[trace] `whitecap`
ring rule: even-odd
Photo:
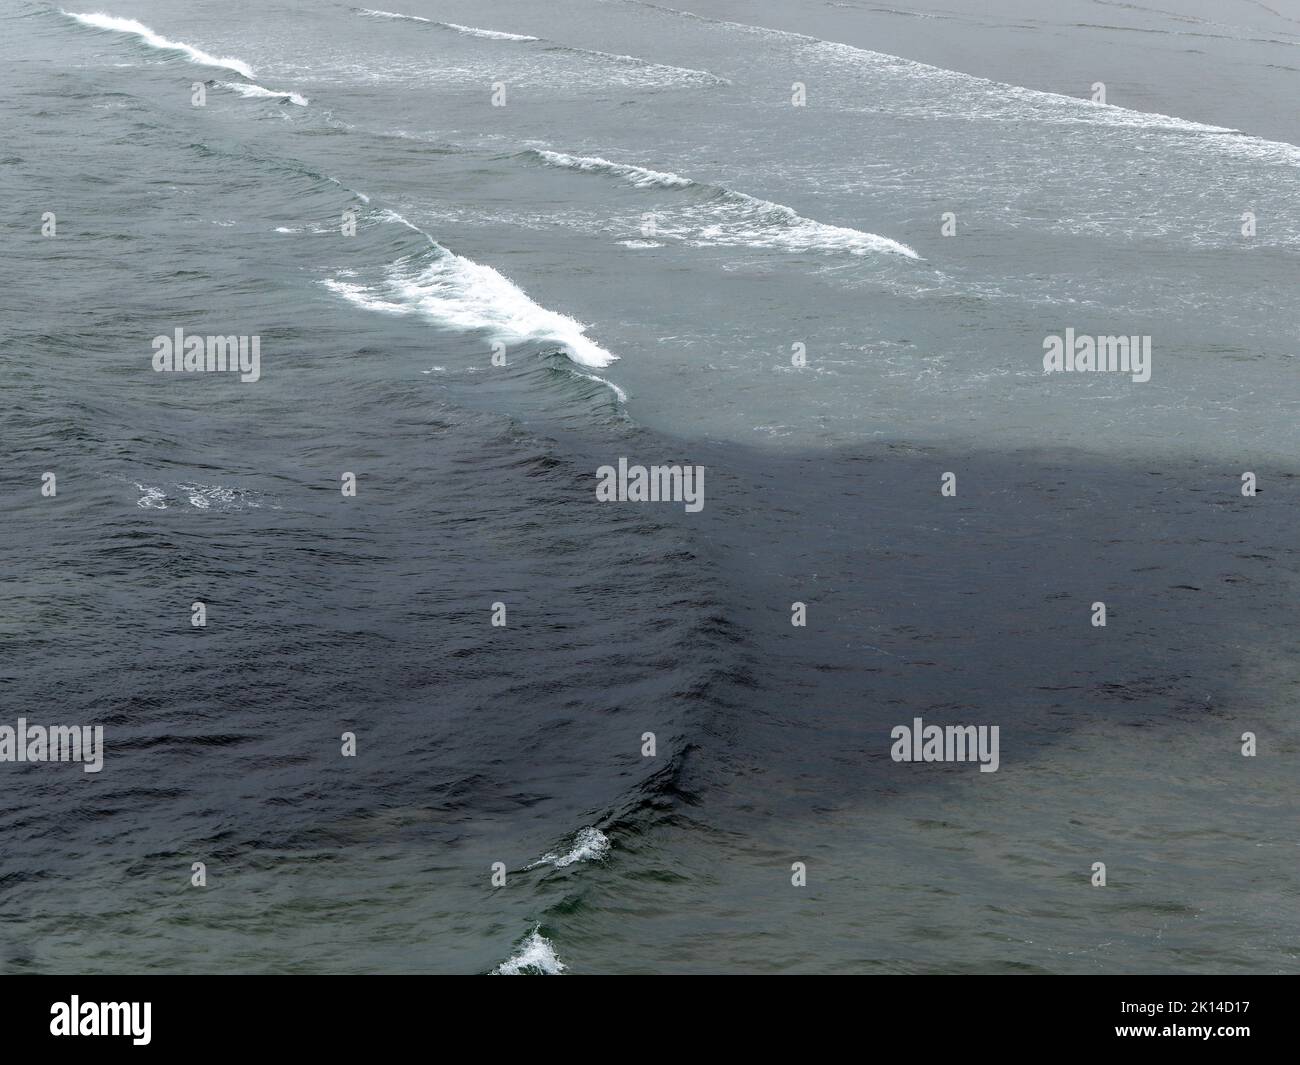
[[[549,852],[524,868],[530,869],[549,864],[556,868],[563,868],[582,861],[599,861],[607,857],[610,849],[610,842],[607,836],[595,827],[585,827],[576,833],[568,850],[562,854],[558,852]]]
[[[656,226],[657,232],[680,236],[685,242],[699,246],[723,245],[805,252],[845,252],[858,256],[880,253],[896,254],[911,259],[921,259],[916,251],[903,243],[877,234],[821,222],[802,216],[787,206],[728,190],[717,201],[686,209],[681,216],[688,223],[684,227],[669,218]]]
[[[641,189],[656,188],[678,190],[699,189],[711,194],[705,202],[656,215],[654,235],[669,235],[695,246],[723,245],[807,252],[845,252],[859,256],[881,253],[894,254],[913,259],[921,258],[913,248],[885,236],[805,218],[787,206],[715,185],[703,184],[671,172],[658,171],[592,156],[577,156],[541,149],[527,151],[551,166],[619,178]],[[631,247],[646,246],[628,242],[620,242]]]
[[[683,189],[693,186],[696,182],[670,172],[657,171],[630,164],[617,163],[598,157],[576,156],[544,149],[528,149],[529,153],[535,155],[550,166],[596,173],[602,173],[621,178],[637,188],[664,188]]]
[[[603,367],[618,359],[585,335],[586,325],[571,317],[539,306],[521,289],[492,267],[479,264],[438,247],[441,254],[430,263],[402,260],[390,267],[383,282],[368,286],[335,278],[322,282],[329,290],[368,310],[399,314],[417,314],[441,327],[462,332],[480,331],[508,346],[524,343],[550,344],[574,362],[591,367]]]
[[[372,17],[414,22],[452,30],[470,36],[488,39],[521,42],[534,42],[540,40],[538,37],[497,31],[447,22],[441,22],[417,16],[372,9],[359,9],[358,13]]]
[[[277,505],[268,501],[258,493],[231,487],[190,482],[171,483],[172,493],[162,487],[133,482],[136,488],[143,493],[136,505],[143,509],[167,509],[184,499],[191,507],[201,510],[234,511],[259,508],[280,509]]]
[[[245,97],[252,98],[274,98],[288,101],[298,106],[306,107],[309,101],[306,97],[294,92],[272,90],[259,85],[222,82],[221,85],[236,92]]]
[[[492,975],[558,975],[564,972],[567,967],[560,961],[551,942],[540,934],[540,924],[530,933],[511,957],[492,970]]]
[[[516,34],[466,26],[454,23],[440,23],[438,24],[467,35],[496,40],[504,40],[520,42],[537,41],[541,39],[535,36]]]
[[[168,509],[168,502],[166,493],[162,488],[134,482],[136,488],[144,494],[137,502],[137,506],[144,509]]]
[[[1209,151],[1254,160],[1300,165],[1300,145],[1253,136],[1238,130],[1155,112],[1148,112],[994,80],[848,44],[824,40],[806,34],[697,15],[688,11],[632,0],[671,15],[709,23],[774,41],[781,40],[805,49],[799,60],[820,60],[870,72],[885,71],[900,73],[938,90],[916,115],[925,119],[949,117],[980,121],[1036,122],[1124,127],[1188,136],[1189,142]]]
[[[231,57],[216,57],[184,42],[173,41],[157,33],[147,26],[133,19],[121,18],[102,13],[77,13],[61,11],[65,15],[84,25],[135,36],[154,48],[181,52],[198,64],[229,69],[251,80],[254,76],[252,68],[241,60]]]
[[[578,376],[599,384],[611,390],[620,404],[626,405],[628,398],[627,393],[619,385],[593,374],[578,373]]]

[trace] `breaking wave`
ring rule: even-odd
[[[540,926],[536,926],[524,940],[512,956],[492,970],[492,975],[558,975],[564,972],[566,967],[557,956],[553,944],[540,933]]]
[[[541,40],[538,37],[485,29],[447,22],[441,22],[417,16],[372,9],[357,9],[360,14],[371,17],[414,22],[454,31],[464,35],[487,39],[522,42],[531,42]]]
[[[846,252],[856,255],[891,253],[914,259],[921,258],[912,248],[893,239],[860,230],[820,222],[802,216],[789,207],[716,185],[697,182],[671,172],[658,171],[595,157],[575,156],[548,150],[528,149],[524,154],[551,166],[617,178],[639,189],[689,190],[696,192],[698,201],[673,212],[664,212],[656,221],[654,236],[668,235],[697,246],[723,245],[807,252]]]
[[[133,19],[121,18],[102,13],[77,13],[62,11],[64,15],[86,26],[134,36],[155,49],[181,52],[197,64],[227,69],[251,80],[255,77],[252,68],[242,60],[231,57],[217,57],[186,43],[171,40],[157,33],[147,26]]]
[[[598,829],[591,827],[580,829],[574,837],[571,845],[565,853],[549,852],[525,867],[529,870],[546,864],[560,869],[582,861],[601,860],[609,854],[610,842],[607,836]]]
[[[396,314],[417,314],[442,328],[462,332],[479,331],[508,346],[531,342],[550,345],[574,362],[592,368],[607,366],[618,358],[585,336],[586,326],[571,317],[541,307],[509,279],[491,267],[463,258],[435,244],[437,254],[430,262],[427,256],[409,256],[391,265],[382,281],[368,285],[338,277],[322,282],[331,291],[367,310]]]
[[[307,106],[308,99],[300,94],[292,92],[271,90],[259,85],[228,82],[221,82],[221,86],[232,90],[245,97],[252,98],[272,98],[285,100],[298,106]]]

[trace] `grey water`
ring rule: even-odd
[[[1300,250],[1300,4],[1292,0],[883,0],[678,0],[684,7],[627,0],[375,0],[381,7],[301,0],[7,0],[0,14],[0,354],[1,724],[103,726],[103,769],[0,757],[0,973],[1298,973],[1300,968],[1300,837],[1297,833]],[[704,506],[597,499],[597,470],[619,462],[704,466]],[[892,730],[915,722],[999,727],[1000,765],[895,761]],[[1044,372],[1044,341],[1065,333],[1151,338],[1150,380],[1119,372]],[[258,336],[258,374],[155,370],[156,336]]]

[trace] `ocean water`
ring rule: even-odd
[[[341,3],[10,0],[2,13],[0,309],[4,576],[0,583],[0,722],[103,726],[104,768],[0,761],[0,971],[18,973],[1232,973],[1300,972],[1300,838],[1297,834],[1300,251],[1300,6],[1291,0],[817,2],[401,0],[382,10]],[[1151,376],[1043,372],[1044,338],[1067,331],[1152,338]],[[914,721],[999,727],[1000,767],[893,760],[891,730]],[[175,332],[260,337],[260,375],[155,372],[152,339]],[[704,506],[596,499],[597,469],[618,462],[704,466]]]

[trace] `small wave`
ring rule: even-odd
[[[511,957],[492,970],[492,975],[558,975],[564,972],[566,967],[559,959],[551,942],[541,935],[539,924],[527,937]]]
[[[439,23],[441,25],[466,35],[495,40],[524,41],[537,41],[541,38],[528,35],[523,35],[466,26],[454,23]]]
[[[701,245],[732,245],[806,252],[827,252],[844,251],[859,257],[882,252],[920,260],[917,252],[905,244],[880,235],[808,219],[786,206],[725,189],[716,205],[706,205],[688,210],[686,216],[699,222],[699,229],[690,229],[682,236],[690,243]]]
[[[271,90],[259,85],[225,82],[221,82],[222,87],[228,88],[245,97],[252,98],[276,98],[288,101],[293,104],[304,107],[308,105],[308,99],[300,94],[292,92]]]
[[[497,270],[449,252],[395,212],[385,212],[391,219],[418,231],[431,242],[436,258],[410,256],[391,265],[383,281],[369,286],[337,277],[321,282],[330,290],[366,310],[398,314],[418,314],[445,328],[463,332],[480,331],[508,346],[528,342],[554,344],[570,361],[594,368],[607,366],[618,358],[585,336],[586,326],[569,316],[540,307],[522,290]]]
[[[291,227],[287,226],[280,226],[275,228],[275,233],[287,234],[308,233],[315,234],[338,233],[338,227],[337,223],[309,223],[302,226]]]
[[[254,76],[252,68],[240,59],[229,57],[216,57],[184,42],[177,42],[164,37],[136,20],[116,17],[103,13],[76,13],[61,10],[62,14],[86,26],[132,35],[139,38],[152,47],[162,50],[179,51],[198,64],[229,69],[251,80]]]
[[[824,40],[805,34],[705,16],[643,0],[626,1],[674,17],[702,22],[808,49],[802,58],[828,60],[854,74],[853,67],[877,70],[891,69],[936,87],[941,91],[915,116],[923,118],[953,117],[977,121],[1045,122],[1069,125],[1089,125],[1159,131],[1188,136],[1191,143],[1211,151],[1248,159],[1300,166],[1300,145],[1255,136],[1241,131],[1164,114],[1093,102],[1089,99],[1023,87],[848,44]]]
[[[583,157],[542,149],[528,149],[524,154],[536,157],[552,166],[589,172],[602,173],[621,178],[637,188],[663,188],[682,189],[694,186],[694,181],[669,172],[657,171],[629,164],[620,164],[598,157]]]
[[[381,217],[387,220],[395,222],[432,240],[423,230],[413,224],[398,212],[386,208],[381,210]]]
[[[358,9],[358,13],[372,17],[415,22],[450,30],[466,35],[486,39],[525,42],[535,42],[541,39],[534,36],[515,34],[473,27],[447,22],[441,22],[417,16],[371,9]]]
[[[695,245],[727,245],[800,251],[844,251],[860,256],[883,252],[919,260],[919,255],[909,246],[877,234],[824,223],[803,217],[789,207],[720,186],[701,183],[679,175],[610,161],[599,157],[582,157],[536,148],[524,152],[552,166],[619,178],[641,189],[701,190],[707,200],[656,220],[655,235],[671,235]]]
[[[567,45],[556,44],[549,50],[598,59],[609,64],[633,68],[641,74],[658,78],[662,81],[675,81],[712,87],[732,84],[728,79],[704,70],[680,67],[655,62],[631,55],[613,53]]]
[[[551,865],[556,868],[563,868],[578,862],[603,859],[609,854],[610,842],[607,836],[595,827],[582,828],[574,837],[572,844],[568,851],[562,854],[558,852],[549,852],[524,868],[530,869],[545,865]]]
[[[657,63],[631,55],[611,53],[548,41],[544,38],[438,21],[418,16],[372,9],[353,9],[359,14],[369,17],[414,22],[472,37],[501,41],[549,44],[547,51],[572,54],[597,59],[607,63],[636,68],[641,74],[677,82],[683,79],[689,82],[711,85],[730,84],[726,79],[707,71],[679,67]]]
[[[593,374],[581,374],[580,372],[579,376],[608,388],[613,392],[619,404],[627,405],[628,397],[626,391],[616,384],[612,382]]]

